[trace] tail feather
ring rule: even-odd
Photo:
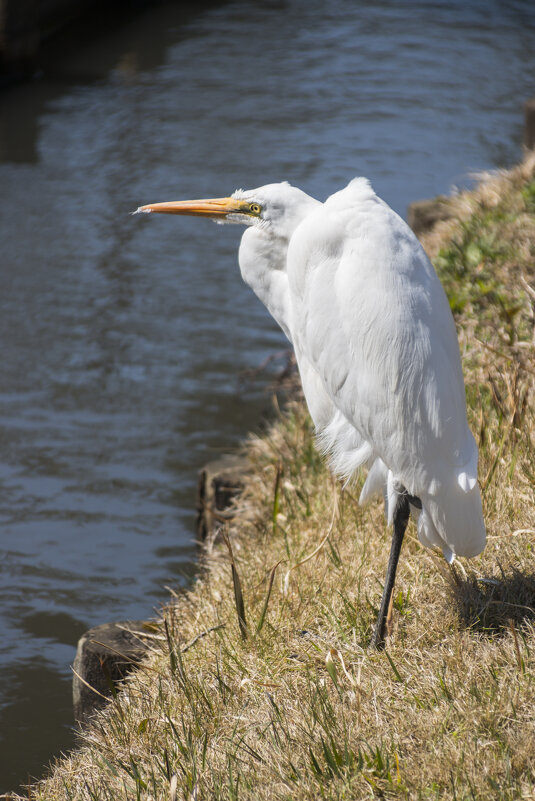
[[[449,486],[443,486],[439,494],[434,496],[427,493],[421,493],[422,511],[419,522],[419,538],[425,544],[439,545],[448,559],[448,552],[454,555],[465,557],[474,557],[484,549],[486,540],[486,531],[482,513],[481,495],[477,484],[467,492],[455,481]]]
[[[450,564],[456,556],[469,557],[477,556],[484,548],[486,540],[486,531],[482,513],[481,495],[476,481],[470,476],[469,483],[460,480],[456,474],[452,474],[448,483],[440,482],[440,490],[430,486],[429,491],[416,493],[422,502],[422,509],[418,514],[417,510],[413,510],[417,519],[419,540],[425,547],[439,547]],[[395,505],[396,484],[392,474],[381,459],[376,459],[370,468],[359,499],[361,505],[366,504],[373,496],[382,492],[385,500],[385,515],[390,526]]]

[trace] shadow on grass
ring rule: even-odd
[[[473,574],[463,578],[454,567],[452,587],[454,596],[458,606],[461,620],[464,625],[479,633],[490,635],[495,635],[510,629],[511,623],[516,627],[535,620],[535,573],[526,574],[514,569],[507,575],[502,571],[501,578],[489,577],[479,577]]]

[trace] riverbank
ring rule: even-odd
[[[366,649],[380,596],[390,537],[379,503],[360,509],[357,486],[344,490],[331,477],[314,447],[311,423],[301,403],[293,404],[263,437],[250,438],[244,449],[253,467],[228,528],[229,548],[222,542],[206,548],[201,575],[191,590],[172,600],[150,641],[150,658],[127,680],[124,690],[83,734],[82,747],[57,765],[50,778],[31,789],[31,799],[102,799],[252,798],[258,799],[365,798],[529,798],[535,791],[535,758],[533,754],[535,683],[535,574],[533,563],[535,488],[534,414],[535,200],[535,158],[534,154],[516,169],[484,180],[475,191],[449,199],[451,218],[437,223],[423,241],[442,278],[456,316],[465,372],[470,424],[480,446],[479,472],[489,539],[485,552],[474,560],[458,560],[451,570],[440,556],[420,546],[411,526],[402,554],[386,652],[370,654]]]

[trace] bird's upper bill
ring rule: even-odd
[[[200,216],[211,218],[217,220],[225,219],[230,215],[239,214],[257,218],[260,210],[257,204],[231,196],[222,198],[163,202],[144,205],[138,208],[135,213],[148,213],[153,212]]]

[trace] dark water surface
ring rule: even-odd
[[[520,157],[523,100],[535,94],[535,14],[532,0],[451,2],[282,0],[278,2],[232,2],[197,11],[173,3],[140,13],[122,26],[64,41],[33,83],[4,91],[0,98],[0,340],[2,348],[0,406],[0,791],[14,788],[72,742],[70,672],[76,640],[89,626],[115,619],[148,617],[166,595],[165,585],[183,583],[194,569],[194,503],[196,471],[254,427],[267,400],[258,389],[238,393],[238,374],[285,346],[283,336],[240,279],[236,258],[240,229],[192,219],[128,216],[140,203],[229,193],[285,178],[322,199],[359,173],[370,177],[377,191],[402,215],[410,201],[469,184],[469,172],[513,163]]]

